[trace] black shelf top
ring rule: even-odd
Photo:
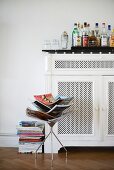
[[[96,54],[101,53],[106,54],[110,53],[114,54],[114,47],[71,47],[71,49],[65,49],[67,50],[62,49],[54,50],[42,50],[43,52],[47,52],[53,54],[57,53],[58,54],[65,54],[63,53],[69,54],[73,54],[71,53],[78,54],[82,53],[87,54],[92,53]]]

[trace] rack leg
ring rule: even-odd
[[[67,161],[67,150],[58,138],[52,130],[52,132],[53,134],[61,145],[64,149],[66,152],[66,163]]]
[[[52,127],[51,128],[51,167],[53,167],[53,142],[52,133],[53,135]]]
[[[35,153],[35,160],[37,157],[37,153],[39,149],[44,143],[46,139],[47,139],[51,132],[51,130],[48,135],[46,137],[42,142],[38,148],[37,149]]]

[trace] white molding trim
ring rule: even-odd
[[[18,138],[17,134],[13,133],[0,133],[0,147],[18,147]]]
[[[0,133],[0,136],[17,136],[17,134],[13,133]]]

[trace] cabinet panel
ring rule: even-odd
[[[104,104],[106,108],[104,108],[105,113],[104,117],[105,116],[104,118],[105,122],[104,120],[105,132],[105,136],[109,136],[110,137],[112,136],[114,140],[114,76],[104,76],[104,89],[105,87],[104,92]]]
[[[58,135],[74,135],[79,137],[80,136],[92,136],[92,139],[94,139],[94,137],[98,136],[97,126],[98,112],[99,111],[98,106],[98,89],[97,91],[98,82],[99,82],[97,77],[87,76],[79,76],[75,77],[65,76],[54,76],[52,80],[52,92],[56,94],[62,95],[70,97],[72,96],[74,97],[73,104],[70,109],[73,110],[72,113],[67,116],[62,120],[58,123]]]
[[[47,66],[50,68],[51,68],[51,73],[55,74],[56,75],[71,75],[69,76],[78,75],[87,75],[85,76],[92,75],[114,75],[114,55],[112,54],[66,54],[54,54],[51,56],[51,60],[50,65]],[[50,61],[50,59],[47,60]]]
[[[63,82],[59,81],[58,84],[58,92],[60,95],[64,95],[69,97],[72,96],[74,97],[73,103],[73,107],[72,107],[74,111],[68,116],[63,120],[60,121],[58,125],[58,134],[93,134],[93,83],[84,81],[85,82],[78,81],[74,81],[66,82],[68,81]]]
[[[108,84],[108,99],[109,97],[108,104],[108,134],[110,135],[114,135],[114,79],[113,82],[111,80]]]

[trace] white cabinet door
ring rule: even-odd
[[[114,144],[114,76],[105,76],[103,77],[104,91],[103,95],[104,101],[103,105],[102,110],[104,116],[103,120],[104,118],[104,140],[108,140],[111,144],[112,141]]]
[[[99,113],[100,109],[99,108],[99,95],[101,90],[100,87],[100,79],[96,76],[53,76],[52,79],[52,93],[56,96],[57,94],[67,96],[69,97],[72,96],[74,97],[73,105],[72,106],[73,112],[60,121],[56,127],[55,125],[55,131],[58,135],[60,139],[69,140],[95,140],[99,139],[99,131],[98,127],[99,120],[98,122],[99,117]]]

